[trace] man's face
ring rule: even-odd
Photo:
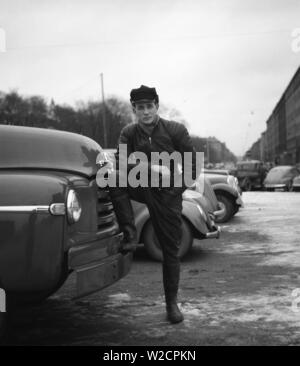
[[[158,104],[153,101],[145,101],[143,102],[138,102],[133,106],[133,110],[139,122],[143,123],[148,124],[152,123],[155,119],[157,115],[158,109]]]

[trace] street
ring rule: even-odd
[[[97,346],[138,345],[180,345],[184,346],[217,345],[300,345],[300,302],[300,296],[295,289],[300,288],[300,227],[299,223],[300,209],[300,192],[247,192],[242,195],[245,206],[230,222],[223,225],[220,239],[202,240],[195,240],[191,251],[182,263],[182,271],[179,297],[179,301],[186,320],[178,325],[171,325],[166,321],[161,276],[161,264],[148,259],[143,249],[139,249],[135,254],[133,266],[129,275],[114,285],[102,291],[79,300],[71,300],[75,277],[71,275],[63,287],[43,304],[16,310],[10,315],[10,328],[4,344],[11,345],[85,345]]]

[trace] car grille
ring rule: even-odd
[[[110,196],[108,191],[103,189],[98,189],[98,197],[97,210],[98,216],[97,221],[98,231],[100,231],[106,229],[110,227],[115,227],[114,233],[118,232],[119,230],[116,217],[114,212],[113,205],[111,201]]]

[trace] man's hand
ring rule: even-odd
[[[162,175],[162,177],[170,177],[170,171],[168,167],[164,166],[156,165],[152,165],[151,168],[152,171],[156,173],[158,173]]]

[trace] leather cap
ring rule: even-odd
[[[157,104],[159,101],[159,97],[157,93],[155,88],[148,87],[144,85],[141,85],[140,87],[136,89],[132,89],[130,93],[130,99],[131,103],[141,102],[148,101],[155,101]]]

